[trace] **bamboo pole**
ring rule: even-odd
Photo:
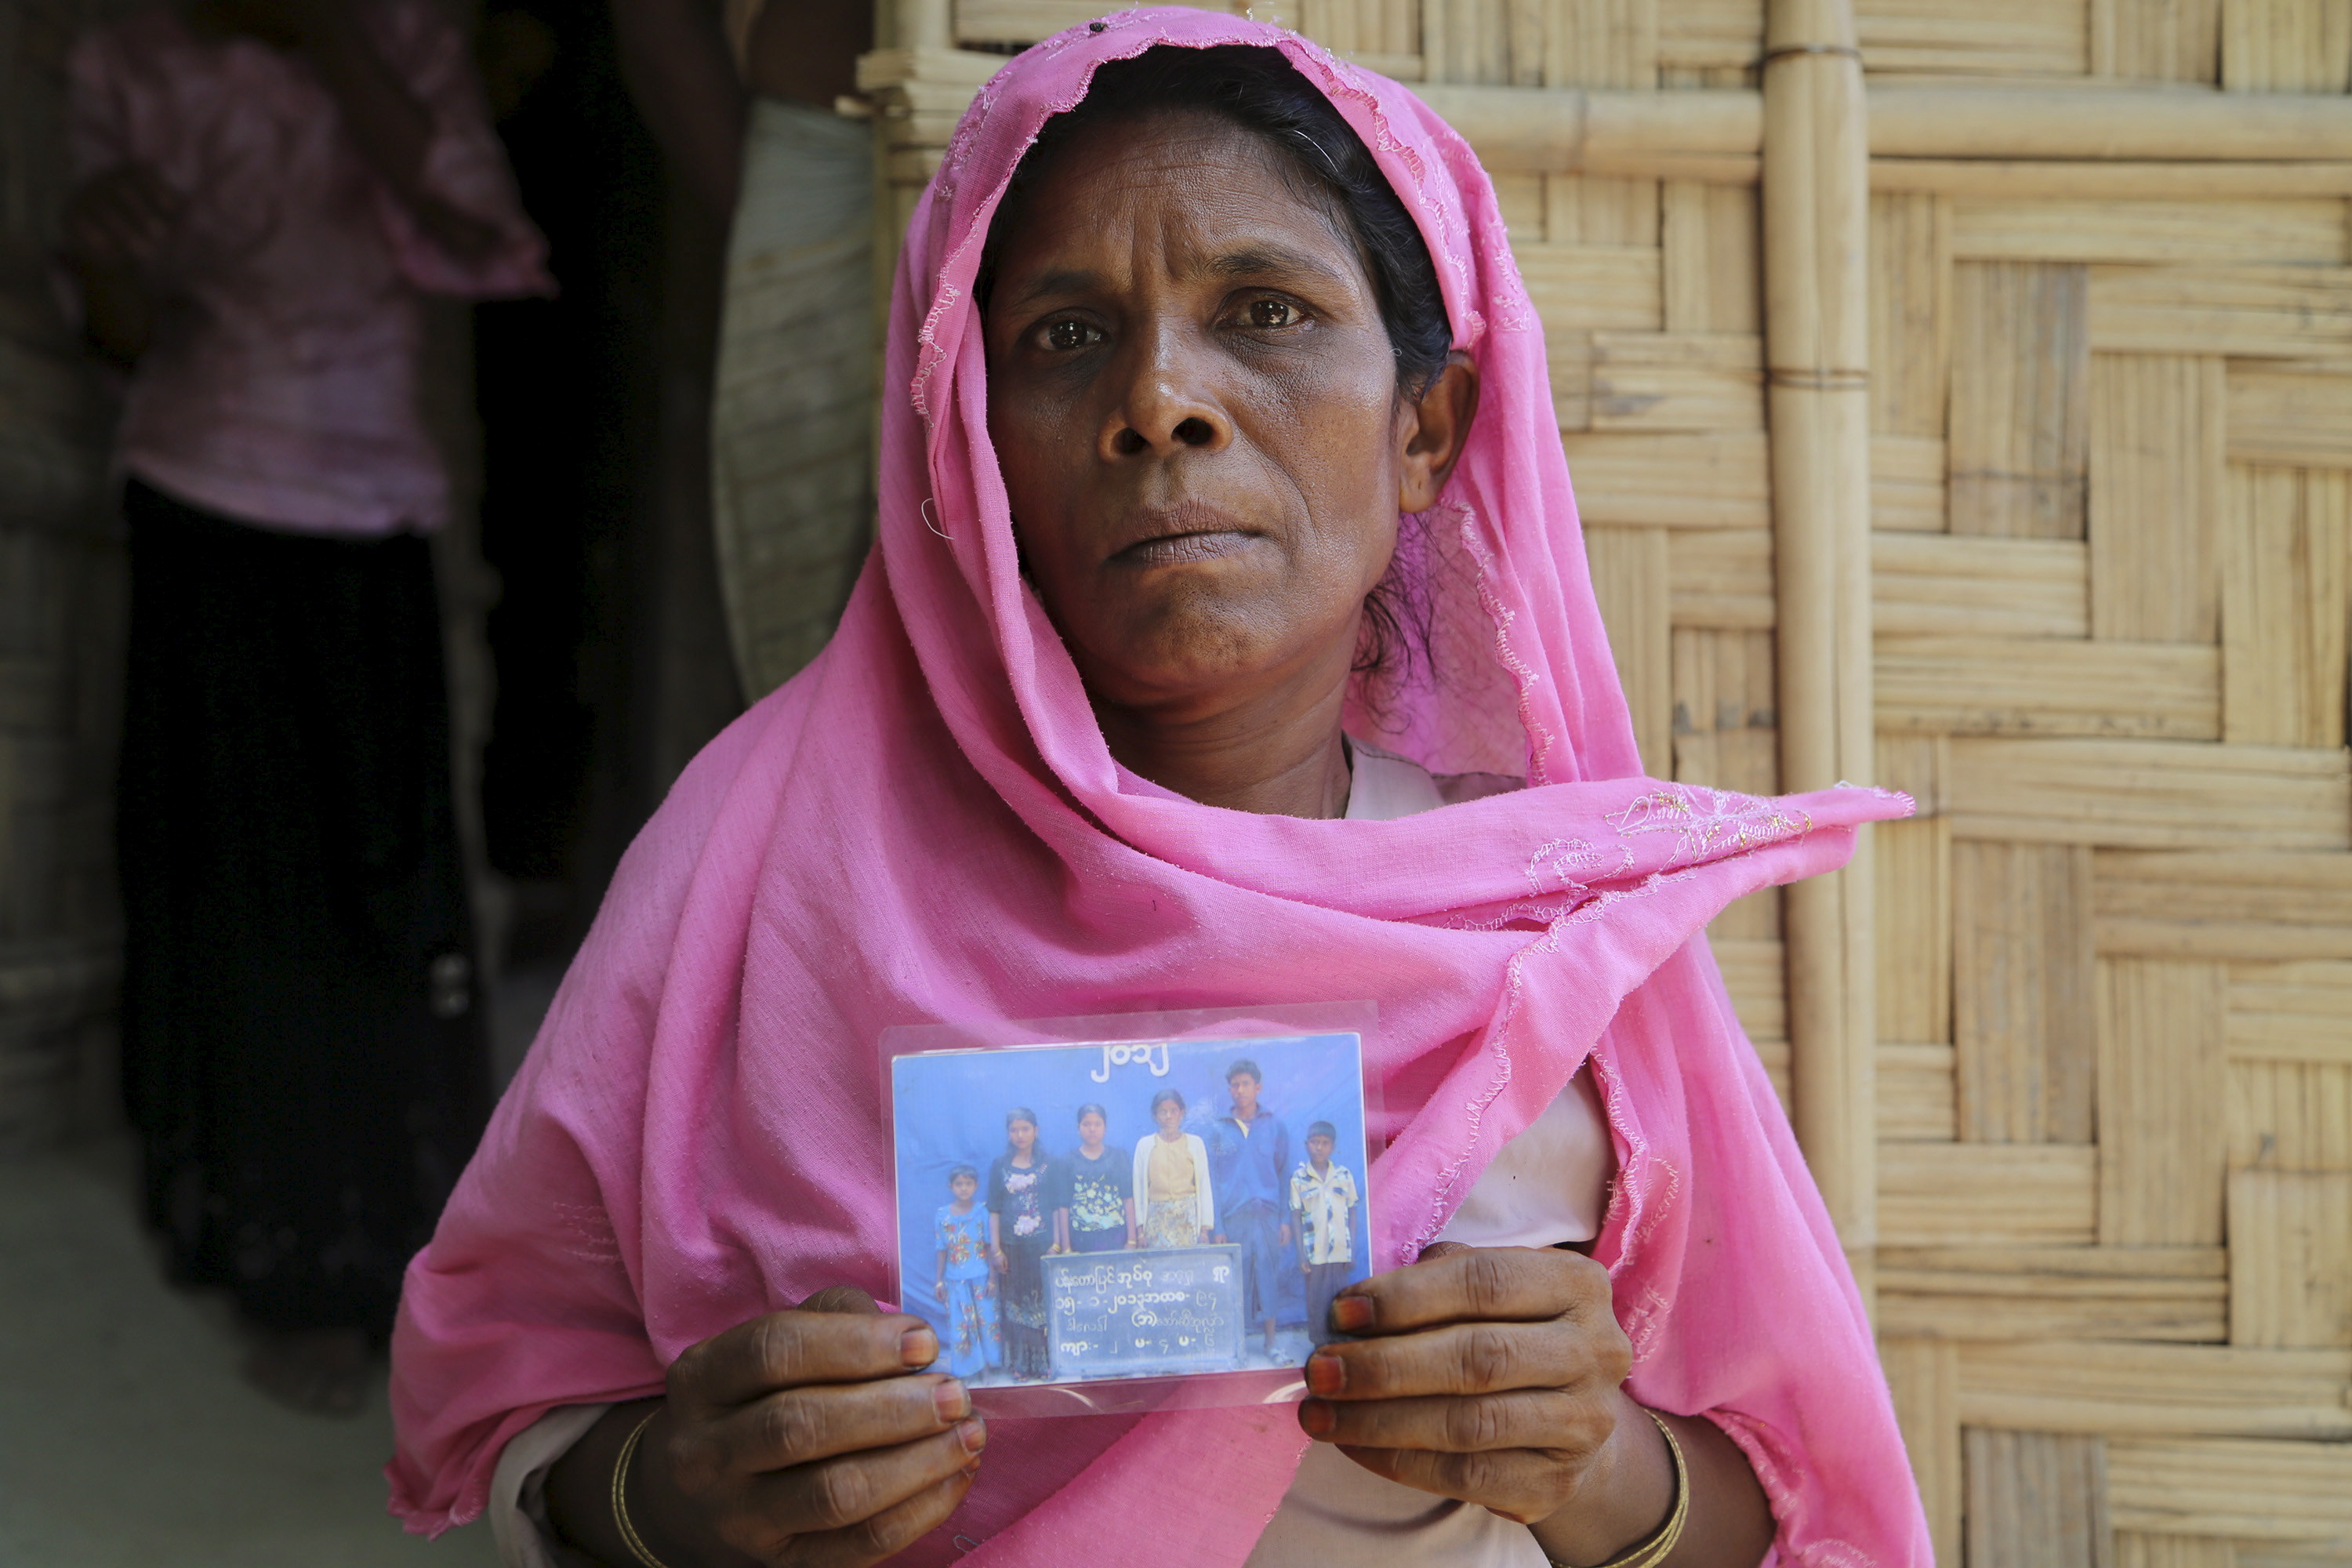
[[[2335,161],[2352,159],[2352,97],[2225,93],[2199,89],[2056,89],[1881,87],[1869,95],[1869,135],[1872,153],[1883,157],[2013,158],[2040,160]]]
[[[1814,790],[1874,772],[1867,390],[1868,124],[1850,0],[1769,0],[1763,84],[1763,215],[1769,413],[1777,578],[1782,788]],[[1791,886],[1785,904],[1792,1078],[1797,1133],[1868,1301],[1875,1237],[1874,1023],[1868,838],[1847,870]]]
[[[1874,156],[1869,169],[1873,190],[1918,192],[1990,199],[2128,200],[2284,199],[2352,195],[2352,162],[2273,163],[2185,162],[2141,163],[2122,162],[1886,158]]]

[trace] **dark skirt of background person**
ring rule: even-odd
[[[1000,1312],[1006,1369],[1015,1377],[1034,1379],[1047,1376],[1045,1308],[1041,1261],[1051,1242],[1043,1234],[1032,1237],[1004,1237],[1001,1242],[1007,1266],[1000,1284]]]
[[[1122,1226],[1087,1230],[1073,1226],[1071,1233],[1071,1251],[1077,1253],[1097,1253],[1125,1249],[1127,1229]]]
[[[247,1320],[265,1329],[389,1328],[407,1258],[424,1243],[483,1125],[488,1089],[453,804],[440,627],[428,543],[415,536],[354,542],[268,531],[202,512],[133,481],[124,496],[131,557],[131,645],[117,831],[125,910],[124,1094],[142,1144],[148,1217],[167,1239],[175,1279],[230,1289]]]

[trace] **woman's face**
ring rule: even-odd
[[[1341,218],[1297,193],[1261,139],[1216,117],[1187,111],[1112,127],[1066,148],[1027,195],[1002,248],[986,325],[991,426],[1027,570],[1097,700],[1179,724],[1289,682],[1344,681],[1363,599],[1388,569],[1401,512],[1430,506],[1467,426],[1475,386],[1465,361],[1421,403],[1404,401],[1373,287]]]
[[[1183,1114],[1183,1108],[1175,1100],[1161,1101],[1153,1108],[1154,1119],[1163,1134],[1172,1134],[1179,1129]]]
[[[1008,1123],[1008,1138],[1014,1150],[1025,1154],[1034,1148],[1038,1135],[1034,1122],[1017,1119]]]
[[[1099,1115],[1091,1112],[1080,1118],[1077,1126],[1082,1143],[1086,1147],[1092,1148],[1100,1144],[1106,1133],[1105,1120]]]

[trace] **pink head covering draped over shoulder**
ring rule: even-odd
[[[1857,824],[1907,811],[1903,797],[1853,788],[1770,802],[1643,779],[1589,582],[1537,323],[1486,179],[1465,143],[1407,91],[1271,26],[1174,8],[1116,14],[1024,51],[979,93],[912,221],[892,300],[877,551],[825,653],[703,752],[631,851],[539,1039],[409,1281],[396,1340],[394,1510],[428,1531],[476,1516],[504,1441],[552,1405],[641,1396],[688,1345],[834,1283],[888,1295],[895,1225],[875,1046],[888,1025],[1374,998],[1381,1024],[1372,1055],[1393,1142],[1380,1164],[1379,1262],[1393,1266],[1433,1237],[1486,1163],[1591,1059],[1622,1167],[1598,1249],[1635,1352],[1631,1391],[1654,1407],[1712,1415],[1746,1449],[1773,1501],[1784,1561],[1843,1568],[1928,1563],[1926,1531],[1864,1318],[1822,1207],[1700,934],[1733,898],[1842,864]],[[1466,453],[1402,557],[1431,595],[1434,660],[1350,723],[1439,773],[1507,772],[1531,787],[1394,822],[1318,821],[1234,813],[1171,797],[1114,763],[1069,657],[1019,573],[1007,500],[987,432],[984,353],[971,289],[992,212],[1042,121],[1082,99],[1095,67],[1151,46],[1273,45],[1356,127],[1419,224],[1484,391]],[[1287,1406],[996,1424],[980,1479],[953,1521],[905,1560],[1034,1566],[1094,1560],[1107,1540],[1136,1568],[1234,1568],[1279,1502],[1305,1444]]]

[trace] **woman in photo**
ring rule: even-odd
[[[1216,1218],[1207,1149],[1202,1137],[1181,1130],[1188,1106],[1179,1090],[1168,1087],[1156,1092],[1150,1105],[1158,1131],[1140,1139],[1136,1146],[1131,1171],[1132,1203],[1138,1214],[1141,1247],[1179,1247],[1206,1244],[1211,1240]]]
[[[1039,1143],[1036,1116],[1029,1108],[1016,1107],[1006,1115],[1007,1149],[991,1165],[986,1194],[992,1260],[998,1276],[997,1291],[1006,1369],[1020,1381],[1038,1381],[1046,1375],[1045,1308],[1041,1259],[1055,1250],[1053,1219],[1057,1173]]]
[[[1128,1163],[1105,1149],[1108,1115],[1102,1105],[1090,1103],[1081,1107],[1076,1116],[1080,1147],[1060,1164],[1064,1201],[1055,1215],[1057,1242],[1066,1250],[1085,1253],[1109,1251],[1137,1246],[1137,1220]]]
[[[1772,1088],[1730,1007],[1703,931],[1734,899],[1843,864],[1860,824],[1904,814],[1901,796],[1851,787],[1766,801],[1644,776],[1587,569],[1543,341],[1492,186],[1468,145],[1412,92],[1266,23],[1175,6],[1113,12],[1024,49],[978,94],[912,215],[896,276],[881,421],[878,545],[826,650],[696,760],[638,843],[430,1248],[412,1266],[397,1360],[395,1507],[428,1531],[497,1507],[511,1538],[609,1564],[774,1561],[1045,1568],[1117,1552],[1129,1568],[1528,1568],[1617,1560],[1685,1568],[1809,1563],[1926,1568],[1931,1548],[1862,1300]],[[1240,1009],[1356,999],[1377,1003],[1381,1166],[1367,1278],[1339,1292],[1300,1405],[980,1424],[919,1318],[883,1311],[898,1226],[876,1041],[910,1019],[999,1031],[1006,1022],[1179,1005]],[[1172,1100],[1138,1152],[1147,1230],[1155,1144],[1194,1159]],[[1214,1214],[1196,1176],[1189,1236]]]

